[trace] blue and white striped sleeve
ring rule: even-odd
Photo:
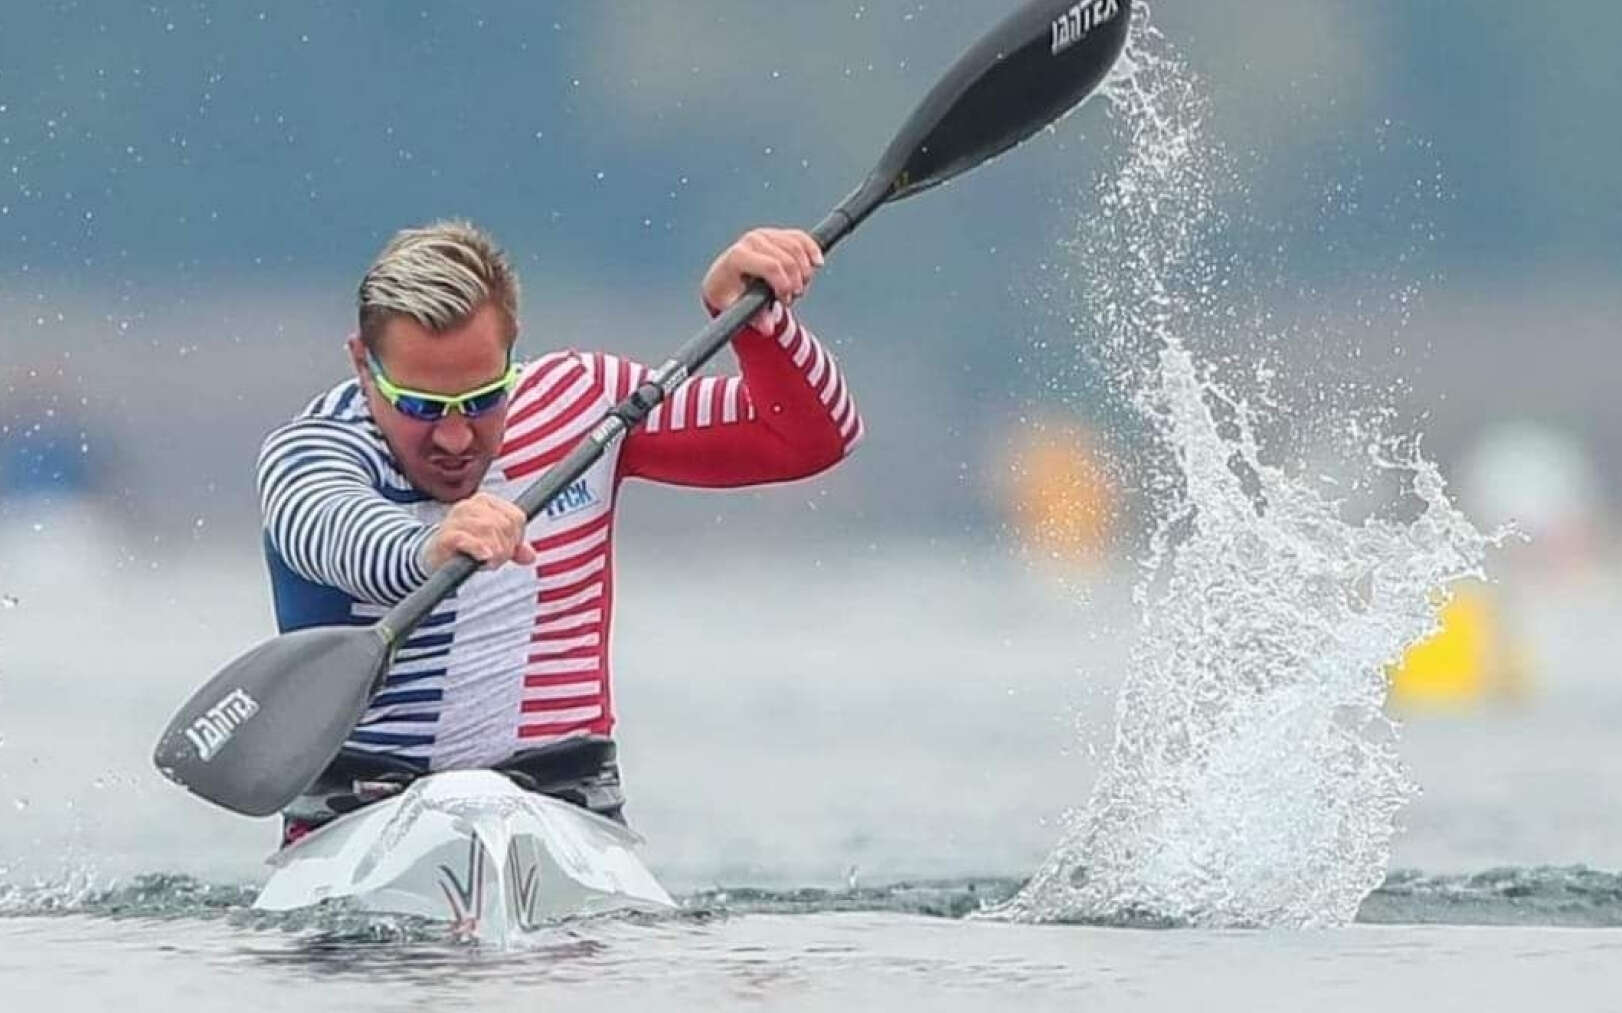
[[[434,530],[382,495],[376,487],[376,472],[363,436],[346,426],[317,419],[302,419],[274,431],[265,441],[258,460],[257,479],[265,533],[272,546],[293,571],[311,581],[340,589],[359,600],[380,605],[393,605],[428,578],[422,554]]]

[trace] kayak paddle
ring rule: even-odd
[[[372,626],[315,627],[268,639],[221,670],[177,712],[155,747],[154,762],[166,776],[209,801],[245,815],[264,816],[282,809],[318,776],[340,749],[385,678],[393,650],[445,598],[477,570],[477,560],[458,554]],[[970,170],[1017,144],[1079,104],[1102,80],[1126,45],[1132,0],[1028,0],[956,60],[908,118],[865,180],[810,232],[827,251],[883,204],[908,197]],[[733,337],[773,297],[768,286],[757,278],[737,301],[722,312],[595,426],[569,453],[525,490],[516,502],[531,519]]]

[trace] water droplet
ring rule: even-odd
[[[0,609],[12,609],[20,606],[20,599],[12,595],[6,594],[0,596]]]
[[[28,799],[23,797],[19,797],[13,800],[13,805],[16,810],[20,812],[24,811],[29,807],[30,803]]]

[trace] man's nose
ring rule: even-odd
[[[469,421],[459,412],[451,412],[434,425],[431,437],[431,442],[435,448],[449,454],[463,454],[475,441],[475,433]]]

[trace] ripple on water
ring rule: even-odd
[[[309,936],[312,952],[386,944],[446,943],[447,927],[432,921],[351,911],[338,904],[295,912],[255,912],[250,906],[258,888],[250,884],[212,884],[184,875],[146,874],[125,883],[91,888],[74,881],[0,886],[0,918],[72,916],[163,921],[220,922],[245,931]],[[1606,927],[1622,926],[1622,874],[1578,866],[1503,867],[1467,875],[1433,875],[1414,870],[1395,870],[1363,903],[1356,919],[1365,923]],[[613,925],[680,930],[751,915],[896,914],[951,921],[1000,904],[1015,896],[1028,882],[1012,878],[975,878],[901,883],[848,890],[812,888],[773,890],[742,887],[706,890],[680,898],[681,909],[667,915],[636,913],[571,920],[557,926]],[[1155,913],[1117,911],[1102,917],[1069,919],[1075,923],[1138,928],[1180,928],[1189,924]],[[589,941],[550,939],[549,943],[566,946],[594,945]]]

